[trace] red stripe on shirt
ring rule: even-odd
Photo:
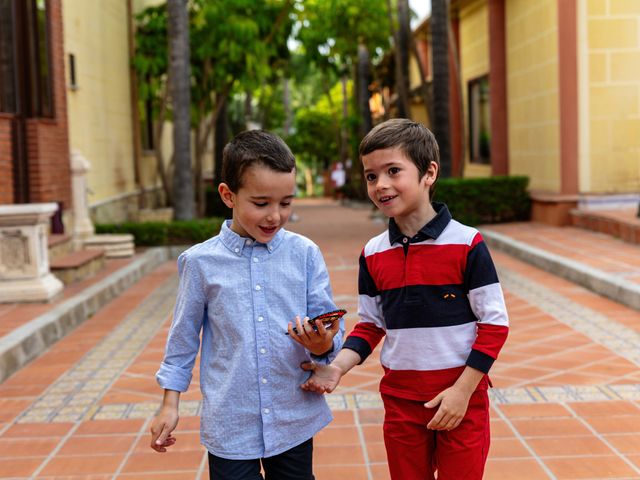
[[[477,323],[477,336],[472,348],[489,356],[496,359],[501,349],[505,342],[508,335],[508,327],[503,325]]]

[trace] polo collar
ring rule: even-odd
[[[429,239],[436,239],[446,227],[452,218],[447,206],[443,203],[439,202],[432,202],[432,206],[436,212],[436,216],[420,229],[414,237],[408,240],[412,243],[419,242]],[[403,243],[402,241],[405,236],[400,230],[394,219],[390,217],[389,224],[389,239],[391,246],[395,243]]]
[[[265,245],[268,252],[273,253],[284,238],[285,232],[283,228],[279,229],[278,231],[271,241],[266,244],[263,244],[247,237],[243,237],[239,235],[230,228],[231,226],[232,220],[225,220],[222,224],[219,235],[222,242],[229,250],[239,256],[241,256],[244,248],[252,246],[255,244]]]

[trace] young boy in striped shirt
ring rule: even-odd
[[[370,199],[389,219],[389,229],[367,242],[360,257],[359,286],[359,321],[330,365],[304,364],[302,368],[314,371],[302,389],[321,393],[333,391],[343,375],[356,365],[362,363],[385,336],[380,358],[384,371],[380,389],[385,409],[384,436],[391,478],[395,480],[415,480],[434,479],[436,472],[438,480],[482,479],[490,441],[488,388],[490,384],[487,374],[507,338],[508,318],[502,292],[492,259],[479,232],[452,219],[446,205],[430,201],[439,170],[439,150],[433,134],[422,125],[407,119],[392,119],[375,127],[361,142],[360,153]]]

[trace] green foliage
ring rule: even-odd
[[[165,222],[126,222],[119,224],[95,224],[96,233],[129,233],[133,235],[136,246],[152,246],[179,245],[200,243],[215,235],[219,232],[223,219],[216,217],[211,218]]]
[[[528,220],[530,215],[530,199],[527,189],[529,181],[528,177],[520,176],[496,176],[487,178],[442,178],[437,181],[433,200],[440,201],[446,203],[455,219],[465,224],[474,226],[481,224]]]

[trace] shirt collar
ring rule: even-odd
[[[432,202],[432,206],[436,212],[436,216],[420,229],[416,235],[409,242],[418,242],[426,240],[427,238],[436,239],[446,227],[452,218],[447,206],[443,203],[437,202]],[[405,236],[400,230],[394,219],[390,217],[389,224],[389,239],[391,246],[395,243],[402,243],[402,240]]]
[[[230,228],[231,226],[232,220],[225,220],[222,224],[219,235],[224,245],[231,251],[241,257],[244,248],[259,242],[247,237],[243,237],[239,235]],[[281,227],[271,241],[266,244],[261,244],[266,246],[268,252],[273,253],[284,238],[285,232]]]

